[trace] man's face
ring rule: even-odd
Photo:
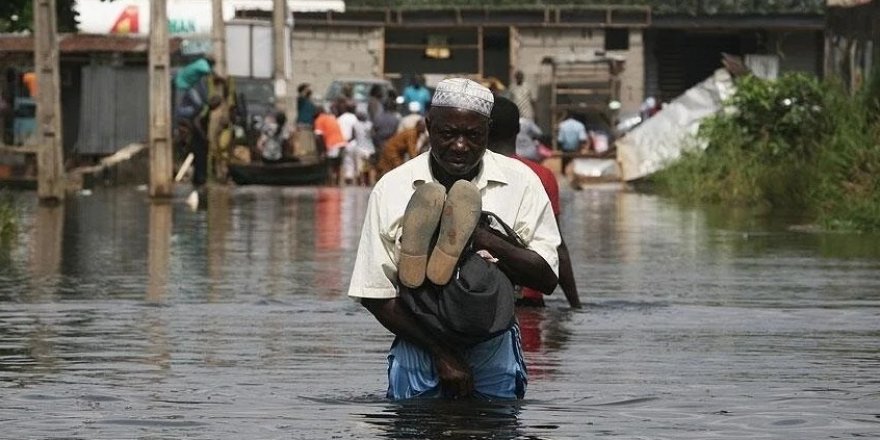
[[[488,135],[488,118],[469,110],[447,107],[433,107],[426,120],[431,148],[431,154],[443,170],[453,176],[463,176],[474,170],[478,166],[487,147]]]

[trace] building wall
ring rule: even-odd
[[[872,74],[876,74],[880,52],[880,5],[880,1],[874,0],[861,6],[853,7],[829,7],[827,15],[828,19],[824,45],[824,75],[839,77],[853,91],[859,89]]]
[[[316,95],[323,96],[329,85],[335,78],[354,77],[382,77],[382,53],[383,29],[379,27],[309,26],[296,25],[293,32],[293,72],[294,82],[298,84],[304,82],[310,83]]]
[[[625,51],[610,51],[608,53],[626,57],[625,65],[625,69],[621,75],[621,81],[620,100],[622,105],[621,110],[621,114],[632,113],[637,112],[645,97],[645,54],[643,36],[642,31],[637,29],[631,29],[629,33],[629,49]]]
[[[780,74],[790,72],[801,72],[818,76],[822,76],[823,46],[822,32],[816,31],[793,31],[789,32],[773,32],[768,35],[768,48],[771,53],[775,53],[780,56],[779,68]]]
[[[104,64],[83,65],[81,76],[81,101],[79,126],[75,144],[77,154],[94,155],[110,155],[131,143],[144,143],[149,139],[149,108],[145,105],[132,105],[132,103],[145,103],[149,101],[149,91],[148,70],[143,66],[124,66],[116,67]]]
[[[550,103],[549,88],[552,72],[550,66],[541,64],[541,60],[548,56],[577,55],[586,55],[605,48],[605,35],[602,29],[574,28],[538,28],[520,27],[515,30],[511,58],[515,69],[522,70],[536,97],[536,122],[545,130],[550,129]],[[625,70],[621,77],[621,112],[628,112],[637,110],[643,98],[644,90],[644,52],[642,42],[642,31],[633,28],[629,34],[630,42],[629,49],[624,51],[613,51],[608,53],[626,56]]]
[[[294,83],[309,82],[317,95],[322,96],[333,79],[343,77],[380,77],[384,75],[385,63],[382,50],[384,39],[384,32],[382,27],[362,27],[298,25],[293,32]],[[540,63],[544,57],[563,55],[585,55],[605,48],[605,35],[602,29],[570,28],[519,27],[512,31],[511,61],[513,70],[523,70],[536,98],[536,120],[545,129],[549,129],[550,122],[548,93],[551,73],[550,67]],[[621,78],[621,94],[622,112],[636,112],[644,97],[645,80],[643,39],[641,30],[631,29],[629,33],[629,50],[608,52],[626,57],[626,66]]]

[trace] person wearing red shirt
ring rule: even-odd
[[[516,158],[522,162],[536,173],[549,197],[554,214],[558,223],[561,210],[559,199],[559,187],[555,176],[551,170],[533,161],[516,156],[515,151],[516,136],[519,130],[519,111],[516,105],[508,99],[501,97],[496,97],[492,111],[489,138],[489,149],[494,152]],[[559,283],[571,308],[578,308],[582,306],[579,297],[574,277],[570,255],[564,238],[557,250],[559,258]],[[524,287],[522,291],[522,297],[516,304],[520,305],[535,306],[544,306],[543,293]]]

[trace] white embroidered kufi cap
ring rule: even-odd
[[[494,101],[493,94],[489,89],[478,83],[469,79],[463,78],[451,78],[440,81],[437,85],[430,105],[438,107],[451,107],[460,108],[473,111],[490,118],[490,116]]]

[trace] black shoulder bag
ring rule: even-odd
[[[427,281],[420,287],[413,289],[400,285],[400,298],[425,328],[458,346],[470,347],[495,337],[507,331],[515,322],[514,308],[515,302],[514,286],[508,277],[493,263],[487,262],[472,249],[470,244],[461,257],[452,280],[444,286],[438,286]],[[525,249],[525,244],[516,232],[492,213],[483,212],[480,223],[489,226],[489,230],[515,245]]]

